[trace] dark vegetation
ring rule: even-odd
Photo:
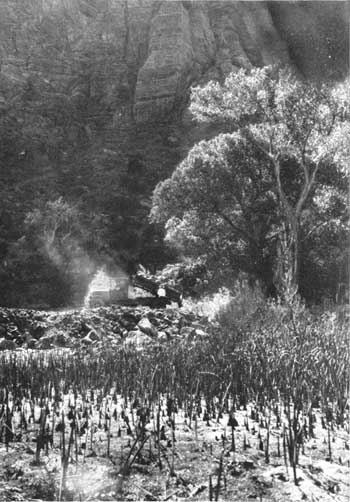
[[[10,1],[1,3],[0,140],[0,184],[1,188],[0,223],[0,304],[10,306],[46,306],[54,307],[82,303],[87,286],[98,266],[106,265],[111,271],[116,265],[134,273],[136,264],[141,263],[152,271],[168,262],[172,255],[162,244],[162,231],[149,224],[147,218],[152,190],[161,176],[129,140],[130,131],[123,128],[115,114],[128,97],[123,95],[120,83],[120,61],[110,64],[118,51],[118,36],[112,28],[117,14],[110,10],[108,2],[82,2],[69,6],[63,3],[21,2]]]

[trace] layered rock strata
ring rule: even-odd
[[[130,113],[122,112],[137,124],[170,120],[182,110],[187,98],[190,85],[206,82],[211,79],[221,79],[236,68],[276,64],[291,66],[307,78],[339,77],[347,72],[348,58],[348,10],[345,2],[247,2],[230,1],[127,0],[115,2],[115,7],[118,11],[118,21],[115,34],[121,39],[119,45],[121,54],[115,55],[123,60],[125,80],[120,87],[128,87]]]

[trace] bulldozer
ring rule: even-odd
[[[167,285],[162,285],[151,279],[140,274],[136,274],[130,278],[124,276],[117,278],[115,286],[111,289],[105,290],[93,291],[90,295],[88,301],[88,307],[91,308],[113,305],[132,306],[148,306],[152,308],[163,308],[175,301],[180,308],[182,305],[182,296],[179,291]],[[130,288],[137,288],[153,296],[130,296]]]

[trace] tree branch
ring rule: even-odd
[[[217,207],[216,208],[216,212],[219,216],[223,218],[223,220],[231,226],[231,228],[244,237],[245,240],[251,243],[254,247],[258,249],[258,246],[254,238],[245,231],[239,227],[235,225],[229,217],[221,210]]]
[[[307,177],[305,177],[305,183],[298,201],[296,206],[295,213],[298,219],[300,215],[305,203],[307,198],[314,183],[315,177],[319,168],[320,164],[320,160],[319,160],[316,165],[311,175],[307,174]],[[303,165],[304,171],[308,169]]]
[[[246,139],[253,145],[261,152],[271,161],[272,161],[274,157],[270,151],[270,145],[266,142],[266,147],[260,142],[256,140],[256,139],[249,129],[248,127],[245,127],[241,129],[241,131]]]
[[[56,234],[59,227],[59,223],[56,221],[53,228],[47,238],[49,246],[51,247],[53,244],[55,240]]]
[[[320,223],[316,225],[301,239],[301,242],[303,242],[309,238],[312,233],[323,226],[328,224],[328,223],[333,220],[329,220]]]
[[[292,209],[290,204],[283,189],[281,181],[280,172],[279,154],[275,155],[270,152],[270,146],[268,143],[265,148],[260,142],[255,139],[253,135],[248,128],[243,128],[242,132],[244,136],[248,141],[262,152],[271,163],[274,168],[277,184],[278,193],[283,207],[286,212],[289,219],[292,219]]]

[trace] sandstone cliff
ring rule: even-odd
[[[214,79],[220,79],[236,68],[274,64],[289,65],[303,77],[316,80],[332,78],[342,78],[348,70],[348,44],[349,11],[346,2],[309,1],[305,2],[255,2],[188,0],[116,0],[114,4],[113,20],[117,51],[114,57],[118,78],[114,90],[117,94],[113,125],[113,136],[120,146],[127,144],[129,150],[131,138],[134,151],[138,150],[153,163],[155,157],[161,171],[164,163],[178,161],[190,145],[207,133],[192,123],[186,111],[190,86]]]
[[[239,67],[249,68],[253,65],[264,65],[277,63],[290,64],[288,50],[285,42],[279,35],[273,23],[268,7],[262,2],[243,3],[235,2],[181,2],[171,1],[159,3],[159,8],[152,18],[150,26],[147,57],[138,72],[134,101],[134,114],[136,122],[146,122],[165,118],[183,99],[190,84],[206,81],[210,79],[219,79]]]
[[[171,115],[181,110],[190,85],[224,77],[235,68],[273,64],[292,65],[306,78],[340,77],[345,72],[348,61],[347,18],[348,11],[345,2],[244,2],[230,1],[127,0],[116,2],[119,22],[115,27],[120,43],[120,53],[115,56],[124,60],[130,100],[127,116],[138,124],[174,119]]]

